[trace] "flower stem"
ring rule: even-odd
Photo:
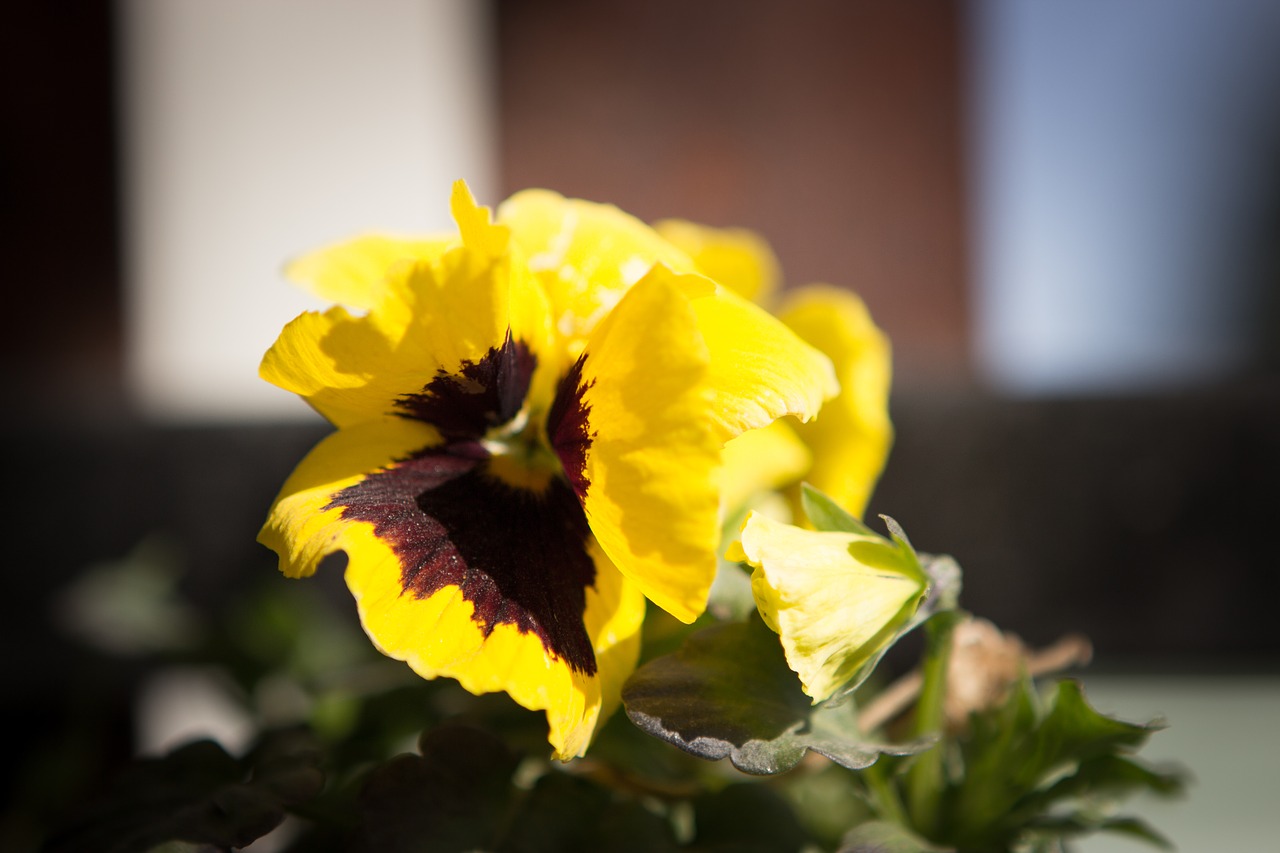
[[[861,774],[866,786],[871,803],[881,818],[905,827],[910,827],[908,816],[897,790],[885,773],[883,762],[878,762],[863,770]]]
[[[944,725],[944,706],[947,690],[947,674],[951,653],[953,629],[962,616],[955,611],[943,611],[934,615],[926,624],[927,633],[922,672],[921,692],[915,708],[913,736],[920,737],[941,733]],[[918,833],[933,838],[938,830],[939,808],[944,782],[944,758],[945,742],[940,741],[937,745],[916,757],[905,777],[906,799],[911,822]]]

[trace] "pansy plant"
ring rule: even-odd
[[[290,273],[317,294],[342,304],[292,320],[263,359],[261,376],[304,399],[337,428],[303,459],[276,497],[260,535],[289,577],[310,576],[328,553],[347,552],[346,582],[355,597],[364,629],[377,647],[427,678],[451,677],[472,693],[504,691],[525,708],[545,711],[555,756],[565,759],[581,754],[635,666],[646,598],[686,623],[701,614],[717,567],[723,447],[736,436],[790,414],[807,421],[839,390],[831,362],[772,315],[706,277],[684,251],[617,209],[533,191],[516,195],[491,216],[460,181],[451,198],[458,234],[420,239],[365,236],[321,250],[294,263]]]
[[[241,758],[208,741],[135,763],[102,800],[61,823],[48,851],[189,845],[246,846],[293,814],[295,827],[270,841],[283,850],[311,849],[344,838],[361,850],[522,849],[532,837],[548,849],[939,851],[1055,851],[1076,835],[1105,830],[1163,843],[1142,821],[1113,814],[1114,801],[1135,791],[1171,797],[1185,784],[1180,772],[1144,764],[1133,754],[1159,725],[1127,723],[1098,714],[1073,680],[1042,690],[1032,679],[1081,663],[1078,640],[1035,652],[1006,637],[1003,655],[968,654],[958,566],[952,558],[916,551],[895,521],[882,515],[887,537],[861,521],[890,444],[888,343],[855,295],[826,285],[780,290],[778,265],[765,241],[748,232],[667,220],[650,227],[616,209],[533,189],[486,210],[460,181],[451,196],[456,232],[412,238],[365,234],[294,261],[288,275],[334,307],[297,316],[262,359],[261,376],[301,397],[337,428],[302,459],[273,502],[259,536],[291,578],[314,574],[330,554],[346,553],[346,576],[364,631],[377,649],[410,669],[377,658],[356,632],[335,658],[333,640],[348,628],[304,596],[270,594],[209,623],[207,636],[156,650],[158,661],[219,661],[259,739]],[[919,666],[892,681],[869,677],[897,639],[922,626]],[[99,625],[138,616],[126,571],[93,597]],[[567,762],[595,743],[590,758],[567,767],[539,758],[540,715],[477,696],[498,692],[546,718],[552,753]],[[640,640],[648,601],[680,620],[652,619]],[[404,735],[422,726],[418,755],[404,753]],[[699,758],[770,779],[758,785]],[[600,726],[620,704],[630,724]]]

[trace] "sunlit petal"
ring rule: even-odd
[[[762,427],[787,414],[804,421],[816,417],[824,402],[840,390],[829,358],[804,341],[767,311],[726,289],[698,276],[685,276],[679,279],[694,309],[698,326],[711,356],[707,382],[714,396],[713,416],[725,441],[747,430]]]
[[[549,296],[556,330],[568,340],[570,354],[576,357],[586,337],[631,286],[641,279],[658,261],[673,269],[690,272],[695,267],[687,255],[661,237],[649,226],[613,206],[566,198],[546,190],[526,190],[513,196],[498,207],[498,222],[511,227],[513,239]]]
[[[692,258],[699,271],[747,299],[759,303],[765,302],[778,288],[781,276],[777,259],[767,242],[751,230],[732,228],[713,228],[683,220],[667,219],[654,223],[654,228],[661,236],[681,249]]]
[[[591,337],[581,363],[578,403],[568,417],[584,417],[589,442],[561,453],[599,543],[619,569],[653,601],[682,620],[690,621],[702,611],[716,568],[718,496],[714,478],[719,467],[721,442],[711,426],[712,398],[706,386],[708,356],[697,330],[696,316],[675,275],[660,267],[629,291]],[[553,435],[563,431],[552,424]]]
[[[842,391],[840,395],[826,404],[819,419],[797,426],[797,432],[813,452],[816,463],[807,480],[851,513],[860,517],[884,466],[894,437],[888,411],[891,372],[890,349],[886,336],[875,326],[861,300],[850,292],[832,287],[814,286],[801,289],[785,302],[778,316],[801,337],[832,358]]]
[[[408,264],[437,257],[450,247],[458,243],[457,234],[442,234],[419,238],[381,234],[366,234],[312,251],[288,263],[285,272],[288,278],[319,298],[355,309],[367,310],[377,304],[384,295],[389,272],[399,264]]]
[[[761,428],[747,431],[726,443],[723,454],[723,469],[721,477],[721,502],[728,512],[741,508],[753,496],[763,492],[779,489],[797,481],[806,474],[812,462],[812,454],[795,433],[793,420],[783,419]]]
[[[341,509],[330,507],[335,495],[377,471],[421,449],[438,445],[441,437],[434,429],[420,422],[404,418],[386,417],[332,433],[323,440],[297,465],[274,500],[257,540],[279,554],[281,572],[290,577],[310,576],[325,556],[343,549],[352,526],[341,519]]]
[[[557,758],[566,759],[582,754],[599,722],[617,707],[622,684],[634,668],[638,654],[639,628],[644,612],[643,597],[603,559],[597,562],[594,585],[585,588],[585,609],[573,615],[591,643],[595,662],[589,671],[549,649],[539,632],[522,628],[516,621],[493,621],[494,603],[461,586],[449,583],[421,596],[405,588],[403,563],[397,553],[367,525],[361,525],[347,539],[352,558],[345,578],[357,601],[363,627],[384,654],[405,661],[423,678],[452,677],[471,693],[506,692],[522,707],[547,713],[548,738]]]
[[[260,372],[264,379],[299,395],[334,424],[342,426],[394,411],[398,399],[421,391],[438,373],[457,374],[465,363],[476,363],[511,335],[532,351],[546,351],[550,328],[545,298],[527,270],[504,257],[493,258],[467,246],[455,247],[436,260],[397,265],[389,274],[381,300],[362,316],[354,316],[339,306],[324,312],[306,312],[290,323],[264,357]],[[557,365],[546,364],[545,373],[550,377]]]

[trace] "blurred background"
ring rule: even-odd
[[[870,510],[899,518],[921,550],[951,552],[966,570],[965,605],[1039,646],[1075,630],[1093,639],[1092,694],[1102,709],[1173,720],[1151,753],[1184,759],[1201,780],[1186,805],[1149,807],[1181,849],[1264,849],[1280,830],[1264,780],[1280,759],[1269,725],[1280,708],[1280,637],[1271,627],[1280,584],[1273,530],[1280,443],[1280,6],[1267,0],[800,0],[792,1],[384,0],[372,6],[334,0],[119,0],[113,3],[18,4],[0,36],[5,115],[0,125],[0,203],[10,316],[1,339],[10,524],[3,584],[4,712],[26,743],[10,752],[5,801],[32,800],[32,756],[75,731],[79,750],[97,750],[82,784],[146,741],[134,711],[147,674],[128,657],[88,648],[76,625],[77,577],[166,548],[183,595],[216,613],[247,583],[274,579],[274,557],[252,541],[274,490],[326,427],[298,402],[257,379],[256,363],[284,322],[313,305],[282,281],[281,265],[301,250],[366,229],[417,232],[448,227],[448,185],[460,176],[490,205],[529,185],[617,205],[647,220],[673,216],[757,230],[773,243],[789,285],[823,280],[857,290],[894,343],[896,448]],[[1139,849],[1098,840],[1085,850]]]

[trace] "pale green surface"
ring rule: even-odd
[[[1189,768],[1194,777],[1186,799],[1165,801],[1152,798],[1134,798],[1123,811],[1144,818],[1173,842],[1181,853],[1243,853],[1247,851],[1280,851],[1280,691],[1280,677],[1087,676],[1083,679],[1090,702],[1100,711],[1137,722],[1164,716],[1170,727],[1154,735],[1140,755],[1155,762],[1176,761]],[[1075,853],[1134,853],[1158,849],[1120,836],[1100,835],[1073,844]]]

